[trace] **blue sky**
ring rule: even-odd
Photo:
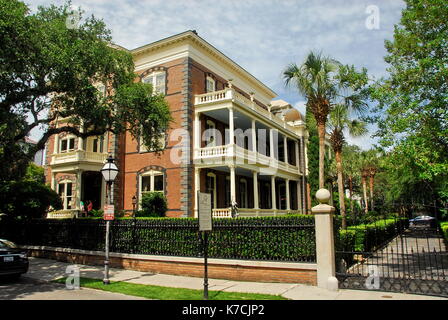
[[[303,98],[292,89],[285,88],[281,75],[284,68],[291,62],[301,63],[309,50],[318,50],[344,63],[367,68],[371,77],[378,78],[385,75],[387,66],[383,59],[385,54],[384,39],[392,39],[394,24],[398,24],[404,4],[401,0],[227,0],[216,1],[204,0],[72,0],[73,5],[79,6],[89,14],[104,19],[112,33],[114,42],[130,49],[188,30],[194,29],[202,37],[278,93],[278,98],[286,100],[303,112],[304,108]],[[379,29],[367,29],[366,22],[370,14],[365,12],[370,5],[375,5],[379,10]],[[374,140],[367,136],[355,139],[348,138],[349,142],[368,148]],[[39,5],[57,4],[63,1],[25,0],[33,10]],[[370,127],[372,133],[375,127]]]

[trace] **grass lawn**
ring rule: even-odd
[[[112,282],[108,285],[104,285],[101,279],[80,278],[80,286],[82,287],[101,290],[152,299],[165,300],[203,300],[203,291],[199,290],[167,287],[150,285],[137,284],[126,282]],[[249,293],[228,292],[218,291],[209,291],[209,300],[288,300],[282,296],[276,295]],[[61,278],[54,281],[56,282],[65,284],[66,278]]]

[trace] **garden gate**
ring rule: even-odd
[[[448,259],[447,244],[443,237],[438,224],[434,221],[427,221],[421,224],[415,223],[410,225],[408,219],[387,219],[368,224],[349,226],[346,231],[342,231],[336,241],[336,275],[339,281],[339,288],[397,292],[443,296],[448,298]]]

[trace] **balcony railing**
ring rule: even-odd
[[[301,210],[285,210],[275,209],[277,210],[269,209],[263,209],[243,208],[239,208],[238,211],[238,216],[243,217],[266,216],[274,216],[292,214],[302,214]],[[231,208],[218,208],[216,209],[212,209],[212,214],[213,218],[232,218],[231,212]]]
[[[280,126],[294,133],[295,133],[294,128],[278,117],[262,107],[253,101],[247,98],[232,88],[228,88],[223,90],[203,94],[195,96],[195,105],[198,106],[206,104],[222,102],[227,101],[231,101],[236,103],[240,105],[244,108],[250,109],[254,111],[258,114],[262,116],[266,119],[274,122]]]
[[[268,156],[241,147],[235,144],[229,144],[225,145],[215,146],[195,149],[195,153],[194,160],[212,160],[215,162],[221,160],[224,164],[226,157],[236,158],[236,164],[240,163],[257,164],[295,173],[299,173],[299,169],[296,165],[290,164]]]
[[[59,164],[63,164],[75,162],[84,161],[98,163],[105,163],[108,155],[105,153],[92,152],[81,150],[77,150],[64,153],[53,154],[51,162],[51,165]]]

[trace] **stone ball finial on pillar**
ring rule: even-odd
[[[330,200],[331,196],[329,190],[322,188],[323,189],[319,189],[316,193],[316,198],[319,202],[321,204],[328,204]]]

